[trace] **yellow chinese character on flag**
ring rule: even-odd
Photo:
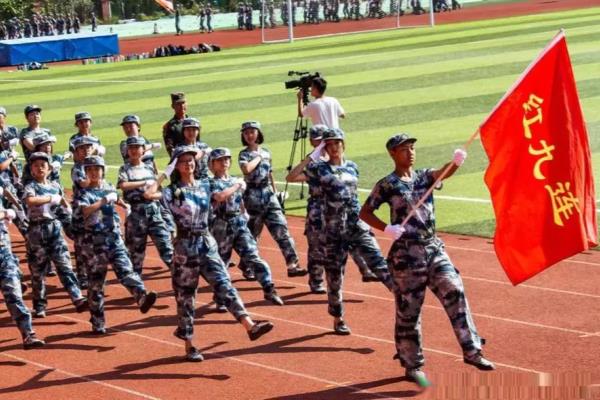
[[[535,149],[530,145],[528,150],[529,154],[536,156],[545,155],[545,156],[537,160],[536,164],[535,164],[533,173],[535,178],[539,180],[545,179],[545,176],[541,172],[541,165],[543,162],[553,160],[553,156],[551,152],[555,149],[555,146],[553,145],[548,146],[545,140],[540,140],[539,143],[541,144],[542,148],[538,150]]]
[[[562,183],[558,182],[556,191],[549,185],[545,185],[545,188],[548,192],[550,196],[553,210],[554,223],[559,226],[564,226],[563,219],[568,220],[573,213],[573,208],[580,214],[579,199],[575,198],[570,189],[570,182]]]
[[[542,113],[541,104],[545,101],[541,98],[531,93],[527,102],[523,103],[524,113],[522,124],[523,124],[524,132],[526,138],[531,140],[532,136],[530,126],[535,123],[542,123]],[[527,114],[533,110],[537,113],[531,118],[527,118]]]

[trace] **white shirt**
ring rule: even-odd
[[[303,116],[311,119],[313,125],[322,124],[330,128],[339,128],[339,117],[345,113],[345,112],[341,105],[335,97],[325,97],[325,96],[315,100],[304,107],[302,111]]]

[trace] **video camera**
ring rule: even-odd
[[[299,76],[299,79],[289,81],[285,82],[285,88],[288,89],[300,88],[300,89],[304,90],[310,87],[312,83],[313,79],[321,77],[320,73],[316,71],[313,75],[309,72],[292,71],[288,71],[288,76],[295,76],[293,75]]]
[[[303,99],[304,104],[309,104],[308,89],[312,84],[313,79],[321,77],[321,74],[318,72],[312,73],[308,72],[292,71],[288,71],[288,76],[299,76],[299,78],[294,80],[286,81],[285,86],[286,89],[293,89],[298,88],[302,91]]]

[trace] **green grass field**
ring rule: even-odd
[[[72,115],[81,110],[90,111],[94,118],[94,132],[108,148],[107,163],[117,166],[121,163],[117,145],[123,137],[119,124],[123,115],[134,112],[142,118],[142,135],[161,142],[161,126],[171,115],[169,92],[182,90],[187,93],[190,115],[201,118],[203,140],[213,147],[226,145],[236,154],[240,148],[239,127],[243,120],[256,119],[262,122],[266,136],[266,145],[273,153],[277,179],[282,182],[290,153],[295,119],[295,92],[283,89],[288,70],[321,71],[329,82],[328,94],[337,97],[346,109],[347,117],[342,126],[347,134],[347,156],[359,164],[364,198],[374,182],[391,170],[392,164],[385,151],[384,142],[394,132],[407,131],[419,137],[417,166],[440,166],[450,158],[454,149],[466,141],[517,77],[561,28],[565,29],[590,138],[595,165],[596,187],[600,185],[600,7],[566,12],[441,26],[430,29],[401,30],[310,40],[287,44],[249,47],[210,54],[96,65],[53,67],[49,70],[24,73],[0,73],[0,102],[9,110],[9,124],[24,126],[22,111],[26,104],[35,103],[43,107],[43,123],[60,139],[55,151],[65,151],[67,137],[75,132]],[[442,231],[491,236],[494,228],[493,212],[482,176],[488,162],[479,141],[471,146],[468,161],[437,195],[438,229]],[[303,215],[304,207],[295,187],[287,204],[289,214]],[[160,149],[158,163],[161,168],[166,164],[166,152]],[[115,181],[116,169],[110,169],[109,178]]]

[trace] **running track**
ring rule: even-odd
[[[349,261],[345,284],[346,318],[354,333],[349,337],[331,335],[332,321],[328,315],[325,296],[309,294],[305,278],[286,278],[283,258],[270,237],[263,234],[259,249],[271,265],[278,290],[286,302],[284,308],[267,304],[257,283],[243,281],[236,267],[229,271],[253,318],[271,320],[275,325],[273,332],[256,342],[250,342],[242,329],[229,314],[212,313],[212,295],[204,284],[197,297],[196,341],[207,359],[199,364],[183,362],[183,342],[174,337],[176,307],[167,269],[160,262],[154,247],[150,247],[146,261],[144,278],[148,288],[160,292],[157,307],[145,315],[139,313],[125,290],[110,271],[106,305],[109,336],[91,337],[88,313],[76,314],[63,290],[53,290],[59,285],[58,278],[50,278],[48,318],[33,321],[38,334],[48,342],[41,350],[23,351],[18,332],[4,307],[0,305],[0,399],[136,399],[307,399],[452,398],[461,399],[484,398],[549,399],[600,398],[600,323],[597,318],[600,313],[600,254],[593,252],[581,254],[556,266],[518,287],[510,285],[496,259],[489,240],[443,234],[448,252],[461,271],[478,329],[488,342],[484,352],[500,367],[495,372],[483,373],[463,364],[449,323],[433,294],[428,293],[423,311],[423,327],[427,361],[426,370],[436,385],[424,393],[419,393],[415,385],[401,378],[403,370],[392,360],[394,311],[391,294],[379,283],[362,283],[356,266]],[[303,219],[290,217],[289,222],[304,264],[306,247],[303,235]],[[22,240],[13,228],[14,246],[26,272]],[[391,241],[378,234],[380,245],[387,252]],[[29,292],[25,302],[32,304]]]

